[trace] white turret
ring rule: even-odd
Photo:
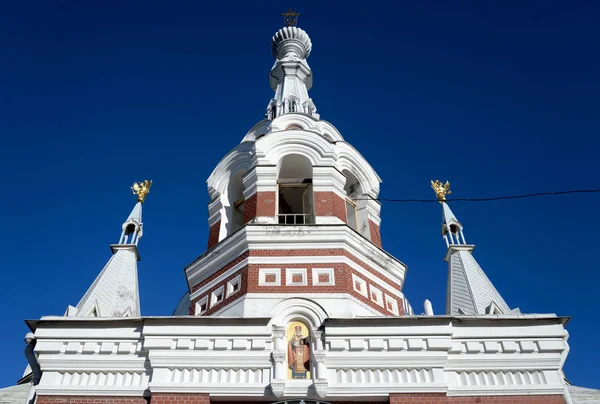
[[[267,108],[267,119],[272,120],[286,113],[303,113],[318,119],[320,115],[316,114],[316,107],[308,94],[308,90],[312,87],[312,72],[306,60],[312,50],[312,44],[307,32],[295,26],[296,20],[292,22],[288,21],[292,26],[282,28],[273,36],[271,44],[272,53],[276,60],[270,72],[270,84],[275,93]]]
[[[123,224],[118,244],[111,244],[113,255],[84,295],[76,307],[68,306],[66,316],[73,317],[132,317],[140,316],[140,308],[137,267],[137,263],[140,259],[137,246],[142,234],[142,204],[151,187],[151,181],[146,181],[132,186],[133,193],[138,195],[138,201],[130,214]]]
[[[450,193],[450,183],[443,184],[438,181],[432,181],[432,186],[442,207],[442,220],[441,233],[446,243],[447,251],[444,259],[449,265],[447,294],[446,315],[473,315],[496,314],[509,314],[511,310],[475,259],[472,254],[475,245],[467,244],[463,232],[463,227],[446,202],[445,196]]]

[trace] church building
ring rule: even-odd
[[[271,50],[274,61],[268,80],[274,92],[263,117],[219,163],[208,177],[208,246],[185,268],[188,290],[171,317],[142,316],[139,295],[137,266],[144,249],[142,212],[152,181],[133,184],[138,201],[120,229],[116,229],[111,257],[77,305],[67,307],[65,314],[26,321],[31,331],[27,336],[28,359],[33,374],[27,403],[66,404],[326,403],[520,403],[559,404],[572,402],[562,369],[568,353],[566,318],[550,314],[523,313],[506,303],[473,255],[474,245],[467,242],[461,223],[446,201],[449,183],[431,182],[442,212],[440,254],[449,265],[446,313],[434,315],[429,302],[415,311],[403,293],[407,265],[387,252],[381,234],[380,176],[332,124],[321,118],[309,93],[314,81],[308,60],[312,47],[311,37],[296,25],[296,14],[286,13],[287,24],[272,37]]]

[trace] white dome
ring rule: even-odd
[[[296,27],[285,27],[281,29],[273,36],[271,44],[273,56],[278,59],[281,59],[289,53],[296,53],[296,55],[302,59],[308,58],[312,48],[312,44],[309,35],[303,30]],[[290,46],[280,46],[285,43],[292,45]],[[292,44],[300,44],[301,46],[295,46]]]

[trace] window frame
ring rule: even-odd
[[[241,290],[241,274],[235,277],[229,281],[228,280],[227,285],[226,298],[227,298],[237,293]],[[233,285],[237,283],[238,288],[236,289],[238,290],[233,290]]]
[[[212,308],[218,305],[224,301],[225,299],[225,292],[223,284],[212,292],[211,293],[211,302],[210,307]],[[219,295],[222,297],[219,301],[218,299]]]
[[[198,316],[203,314],[207,312],[209,308],[208,299],[208,294],[197,301],[195,305],[195,315]],[[204,304],[206,308],[205,310],[201,310],[201,308],[203,304]]]

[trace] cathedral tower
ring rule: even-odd
[[[380,205],[377,199],[381,180],[368,162],[340,133],[333,125],[321,119],[308,92],[312,85],[312,72],[307,62],[312,46],[308,33],[295,26],[288,26],[279,30],[270,41],[275,62],[270,72],[270,84],[275,93],[267,108],[266,119],[259,122],[247,133],[239,144],[219,162],[207,181],[210,198],[208,251],[189,265],[186,270],[191,296],[190,314],[198,316],[229,316],[252,317],[268,316],[277,304],[292,296],[309,299],[322,306],[329,315],[337,317],[378,316],[399,316],[411,310],[401,291],[406,270],[404,264],[383,250],[380,232]]]

